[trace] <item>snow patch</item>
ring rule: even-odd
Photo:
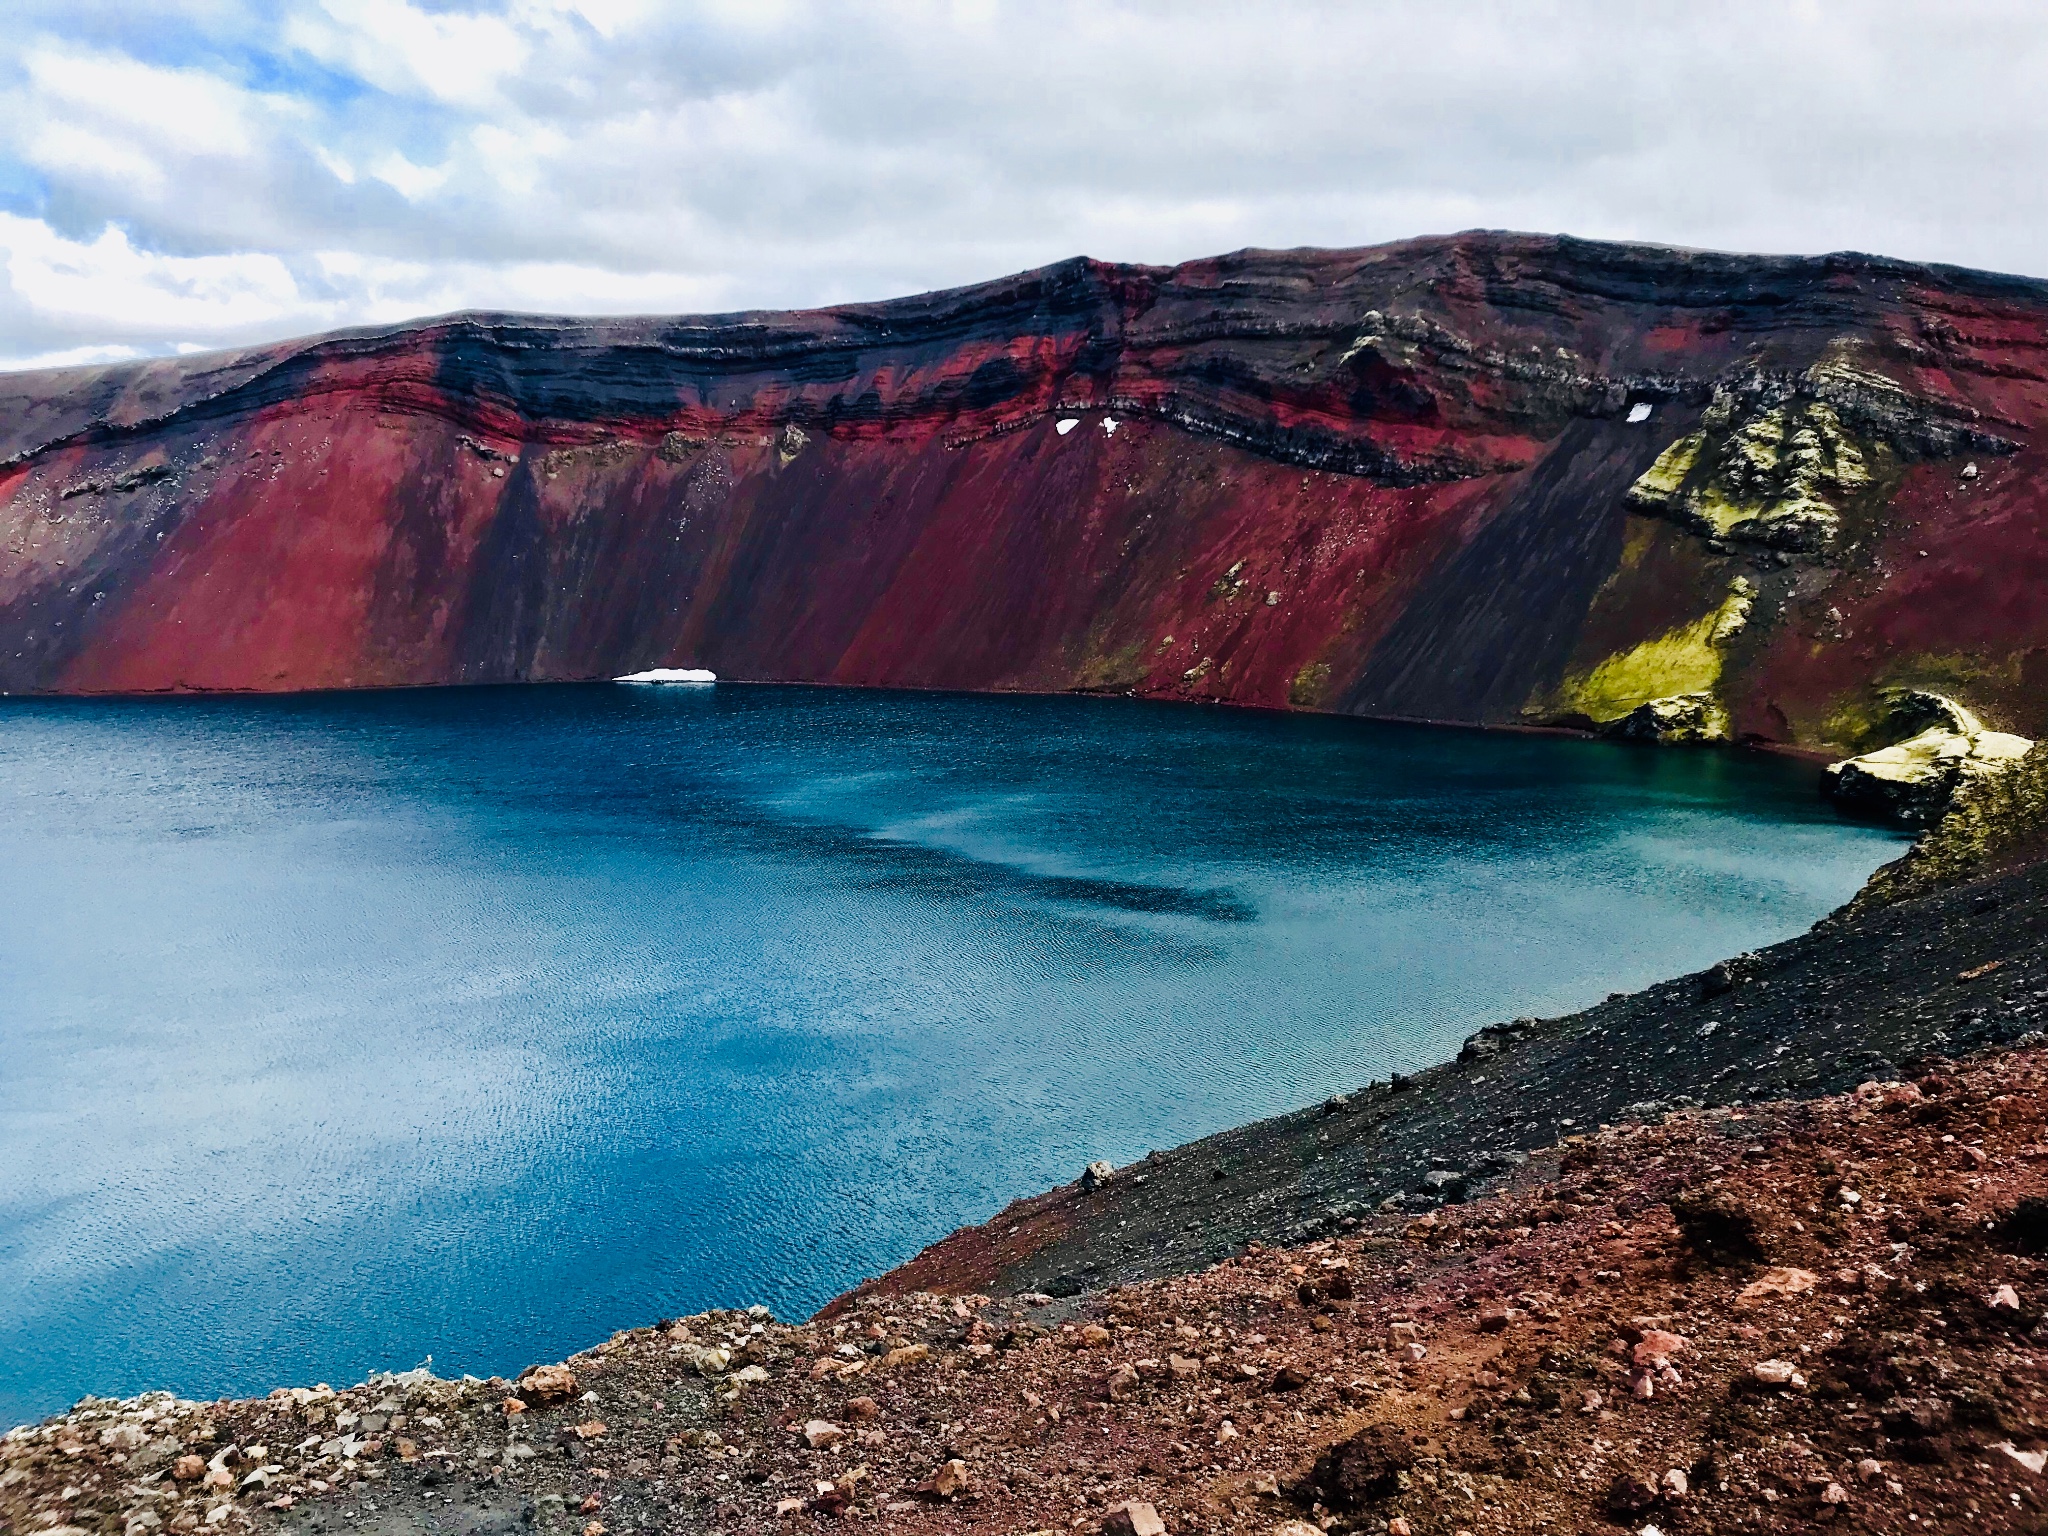
[[[1102,423],[1105,433],[1112,436],[1120,424],[1116,419],[1109,417],[1104,417]]]
[[[1629,424],[1639,424],[1649,419],[1653,412],[1653,406],[1651,402],[1640,401],[1631,406],[1626,419]]]
[[[1056,424],[1056,430],[1059,435],[1064,436],[1071,432],[1079,423],[1079,418],[1070,417],[1059,420]]]
[[[651,684],[710,684],[716,681],[716,672],[704,669],[679,669],[657,668],[620,676],[612,680],[622,683]]]

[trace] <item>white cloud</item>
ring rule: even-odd
[[[247,155],[255,141],[250,109],[252,96],[203,71],[155,67],[115,54],[47,46],[30,49],[24,64],[29,83],[47,108],[69,115],[81,114],[131,130],[168,151],[190,154]]]
[[[331,324],[333,307],[308,304],[286,264],[274,254],[254,253],[192,257],[164,256],[135,248],[124,231],[110,226],[89,242],[65,239],[43,222],[0,213],[0,254],[13,296],[50,320],[148,334],[160,349],[176,340],[248,335],[303,318]]]
[[[2048,57],[2048,13],[2003,0],[1956,0],[1935,29],[1911,0],[1783,6],[1743,0],[1685,11],[1597,0],[1566,6],[1300,3],[1278,8],[1156,0],[912,0],[864,9],[809,0],[172,0],[162,25],[53,0],[22,0],[18,62],[0,61],[0,199],[20,185],[4,235],[12,290],[0,293],[0,354],[25,357],[87,346],[171,347],[472,305],[585,310],[803,305],[980,279],[1073,254],[1165,262],[1246,245],[1356,244],[1479,225],[1764,250],[1862,249],[2003,268],[2041,268],[2048,125],[2033,105]]]
[[[392,151],[373,167],[371,174],[392,187],[409,200],[416,202],[437,190],[449,179],[449,167],[423,167],[414,164],[402,154]]]
[[[76,347],[0,360],[0,364],[10,369],[53,369],[101,365],[109,363],[131,361],[148,355],[142,348],[123,345],[97,345]]]
[[[319,8],[292,16],[284,30],[284,42],[393,94],[417,94],[460,106],[481,107],[495,100],[500,83],[529,63],[533,45],[528,30],[505,18],[479,13],[428,11],[401,0],[321,0]]]

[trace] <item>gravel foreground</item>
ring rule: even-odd
[[[1201,1272],[1055,1299],[874,1295],[850,1299],[837,1317],[789,1326],[757,1313],[714,1313],[632,1330],[515,1381],[386,1376],[347,1390],[287,1389],[253,1401],[99,1400],[0,1440],[0,1514],[11,1531],[49,1535],[276,1531],[568,1533],[808,1531],[864,1522],[901,1532],[1386,1532],[1393,1536],[1596,1531],[2037,1531],[2047,1528],[2048,1158],[2041,1115],[2048,1054],[2023,1048],[1818,1100],[1682,1112],[1573,1138],[1515,1170],[1500,1193],[1420,1215],[1373,1215],[1340,1236],[1287,1250],[1257,1248]]]

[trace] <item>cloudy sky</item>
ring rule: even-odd
[[[190,350],[472,306],[569,312],[707,311],[876,298],[980,279],[1075,254],[1158,263],[1250,245],[1351,245],[1483,225],[1777,252],[1851,248],[2048,275],[2048,8],[2031,3],[1745,0],[1303,4],[1032,0],[857,5],[848,0],[8,0],[0,47],[0,367]]]

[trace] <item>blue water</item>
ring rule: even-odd
[[[596,685],[228,701],[7,704],[0,729],[0,1425],[56,1409],[81,1395],[165,1386],[199,1397],[413,1366],[505,1373],[661,1315],[761,1300],[790,1316],[1100,1156],[1121,1161],[1440,1057],[1483,1021],[1567,1009],[1795,932],[1847,897],[1897,840],[1832,818],[1803,765],[1732,754],[1114,702],[771,689],[655,690]]]

